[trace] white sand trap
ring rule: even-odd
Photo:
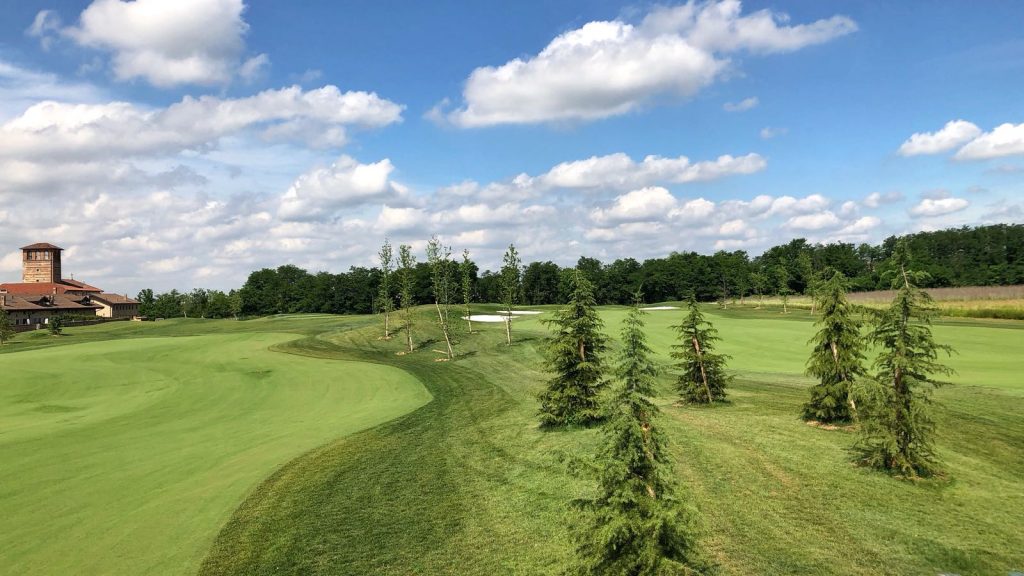
[[[463,320],[470,320],[476,322],[496,322],[505,322],[507,317],[503,315],[481,314],[483,315],[472,315],[468,317],[462,317]]]
[[[511,313],[513,316],[518,315],[537,315],[543,313],[540,311],[512,311]],[[498,313],[501,314],[507,314],[510,312],[503,310],[499,310]]]
[[[647,311],[673,310],[677,310],[680,308],[676,306],[656,306],[652,307],[644,307],[640,310]]]

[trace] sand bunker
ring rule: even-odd
[[[511,313],[513,316],[518,315],[534,315],[541,314],[541,311],[512,311]],[[499,314],[508,314],[509,312],[504,310],[500,310],[496,312]]]
[[[484,314],[482,315],[472,315],[468,317],[462,317],[463,320],[470,320],[476,322],[505,322],[507,317],[508,316],[500,315]]]
[[[652,307],[644,307],[640,310],[647,311],[671,310],[676,310],[680,308],[676,306],[656,306]]]

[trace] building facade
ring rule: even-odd
[[[37,243],[21,248],[23,255],[22,283],[0,283],[0,307],[7,313],[13,324],[19,327],[31,326],[40,327],[49,323],[56,316],[97,317],[113,319],[129,319],[139,315],[139,303],[125,295],[105,293],[99,288],[77,280],[62,278],[61,256],[64,249],[49,243]]]

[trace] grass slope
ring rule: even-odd
[[[71,330],[68,337],[24,335],[0,357],[0,548],[0,572],[15,574],[193,574],[221,526],[253,487],[286,462],[320,444],[400,416],[430,401],[430,395],[410,374],[376,364],[316,360],[267,350],[297,336],[272,332],[307,328],[279,320],[255,322],[171,322],[141,325],[125,323]],[[106,341],[102,339],[161,334],[171,336]]]
[[[1024,534],[1018,528],[1024,509],[1024,387],[1017,374],[1024,332],[1006,323],[954,323],[937,327],[938,338],[962,351],[951,363],[960,370],[955,384],[938,391],[939,449],[949,474],[947,479],[910,485],[848,464],[852,433],[810,428],[797,419],[809,382],[802,374],[812,327],[806,313],[784,316],[767,312],[709,310],[724,339],[722,350],[733,355],[738,376],[728,405],[708,408],[674,406],[670,373],[662,376],[664,423],[677,463],[676,472],[703,513],[708,546],[726,574],[852,574],[1003,573],[1024,568]],[[437,363],[429,342],[412,355],[397,356],[401,342],[377,342],[375,328],[326,334],[288,343],[289,350],[320,357],[382,362],[402,367],[422,381],[436,400],[399,420],[339,440],[293,460],[251,494],[218,537],[202,567],[201,574],[542,574],[559,572],[569,560],[567,501],[586,490],[586,485],[568,476],[562,463],[567,454],[590,453],[596,439],[595,430],[543,432],[536,428],[535,399],[546,375],[539,371],[543,332],[539,317],[516,320],[516,345],[504,347],[502,325],[475,325],[481,333],[461,339],[457,363]],[[653,312],[648,318],[652,343],[664,363],[679,312]],[[624,310],[603,311],[613,333]]]

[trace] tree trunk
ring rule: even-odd
[[[703,383],[708,399],[709,404],[713,402],[713,398],[710,389],[703,361],[702,352],[699,342],[695,336],[691,336],[691,340],[698,358],[698,363],[700,367],[701,375]]]
[[[390,339],[389,324],[389,313],[387,309],[385,309],[384,313],[384,317],[385,323],[384,321],[385,333],[385,340]]]
[[[471,335],[473,331],[472,329],[471,310],[469,303],[467,301],[466,306],[466,316],[468,328],[468,331]]]
[[[511,321],[512,317],[511,312],[509,309],[505,322],[507,341],[507,346],[511,346],[512,341],[511,336]]]
[[[449,360],[453,359],[454,355],[448,328],[447,321],[442,313],[439,303],[435,299],[435,304],[439,318],[439,324],[446,342],[447,352],[447,357]]]

